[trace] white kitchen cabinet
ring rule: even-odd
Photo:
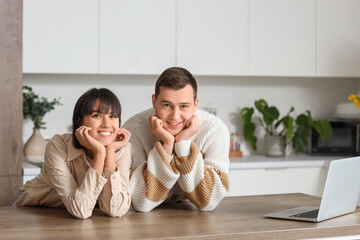
[[[268,194],[299,193],[303,193],[318,196],[322,196],[323,189],[325,184],[328,168],[324,167],[306,167],[302,168],[274,168],[268,169],[264,168],[258,169],[240,169],[230,170],[229,179],[230,183],[229,196],[259,195]]]
[[[249,74],[259,76],[315,76],[315,11],[316,5],[315,0],[250,0],[249,15]]]
[[[356,0],[317,0],[317,15],[317,76],[335,76],[356,77],[360,77],[360,1]]]
[[[107,74],[159,74],[167,68],[175,65],[175,4],[175,0],[155,0],[151,1],[145,0],[100,0],[100,45],[99,43],[100,62],[99,72]]]
[[[98,0],[23,0],[23,73],[98,73]]]
[[[205,75],[246,75],[248,70],[247,54],[248,40],[248,0],[177,0],[177,48],[176,52],[177,58],[177,65],[186,68],[194,74]]]
[[[24,185],[27,181],[31,180],[41,174],[41,169],[40,167],[28,162],[24,161],[23,164],[23,183]]]

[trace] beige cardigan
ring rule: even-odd
[[[112,173],[105,168],[101,177],[90,165],[91,159],[87,158],[83,149],[78,149],[73,146],[71,133],[62,135],[55,135],[47,145],[46,149],[44,166],[41,175],[27,182],[20,190],[25,190],[24,194],[16,201],[16,206],[22,206],[26,205],[56,207],[65,206],[72,215],[78,218],[85,219],[91,216],[97,201],[101,210],[108,215],[114,217],[119,217],[125,214],[129,208],[131,200],[129,182],[129,177],[131,162],[131,147],[130,143],[118,151],[115,156],[117,167],[117,171]]]

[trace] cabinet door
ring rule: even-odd
[[[248,4],[248,0],[178,0],[177,15],[177,65],[189,69],[193,74],[210,75],[243,75],[247,74],[247,39],[248,23],[247,18]]]
[[[175,0],[134,0],[130,1],[124,0],[100,0],[100,73],[121,74],[159,74],[168,67],[175,65]]]
[[[303,193],[318,196],[322,196],[323,188],[324,188],[328,169],[319,167],[312,167],[310,168],[290,168],[268,169],[254,169],[230,170],[230,177],[229,175],[230,183],[229,196],[257,195],[270,194],[297,193]]]
[[[335,76],[356,77],[360,77],[360,1],[356,0],[318,0],[317,27],[317,76]]]
[[[98,73],[98,0],[79,0],[75,1],[71,0],[23,0],[23,72],[28,73]]]
[[[249,67],[250,75],[267,76],[315,76],[315,0],[250,0],[250,8],[249,55]]]

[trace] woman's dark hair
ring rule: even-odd
[[[187,70],[183,68],[179,67],[173,67],[166,69],[159,77],[155,85],[155,98],[156,100],[160,93],[160,88],[161,86],[170,88],[174,90],[178,90],[183,88],[188,85],[188,84],[192,86],[194,95],[194,102],[196,101],[197,95],[197,83],[195,79],[191,73]]]
[[[80,144],[75,135],[75,131],[79,128],[82,120],[85,115],[89,115],[93,113],[93,108],[98,98],[100,102],[100,109],[97,109],[98,112],[103,113],[110,113],[118,115],[119,119],[119,128],[121,125],[121,105],[116,95],[108,89],[104,88],[96,89],[98,88],[92,88],[83,94],[78,100],[74,108],[72,123],[73,123],[73,143],[75,147],[80,149],[84,147]]]

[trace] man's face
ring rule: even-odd
[[[164,87],[160,87],[160,93],[155,101],[155,95],[152,96],[153,107],[155,110],[155,115],[161,119],[164,123],[163,128],[175,136],[181,131],[185,128],[185,124],[187,120],[193,116],[197,108],[198,104],[198,99],[194,102],[194,94],[192,86],[188,84],[183,88],[178,90],[174,90],[170,88]]]

